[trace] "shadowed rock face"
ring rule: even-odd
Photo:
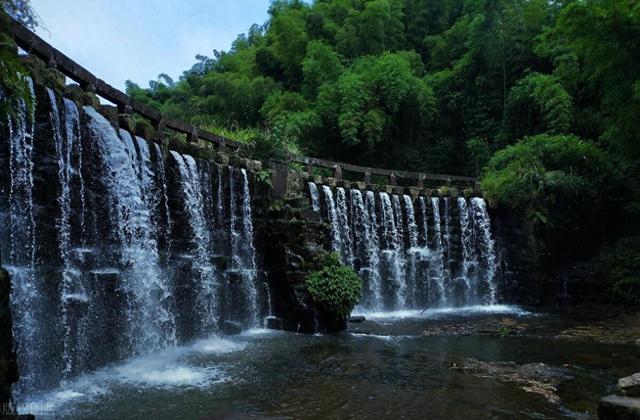
[[[6,270],[0,268],[0,411],[5,407],[10,407],[11,399],[11,385],[18,380],[18,374],[15,354],[13,350],[13,343],[11,331],[11,314],[9,305],[10,287],[11,289],[10,278]],[[4,413],[0,412],[0,418]]]

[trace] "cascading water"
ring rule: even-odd
[[[253,243],[253,231],[250,190],[246,170],[231,169],[230,174],[231,178],[230,182],[232,257],[232,270],[239,275],[242,293],[245,301],[245,313],[248,313],[248,326],[258,326],[260,310],[258,300],[257,271],[255,249]],[[239,203],[237,203],[238,199],[237,190],[241,191]],[[240,188],[237,187],[240,178]]]
[[[343,257],[344,262],[349,265],[353,263],[353,254],[352,250],[353,246],[351,237],[351,233],[348,220],[348,210],[346,194],[344,188],[340,187],[337,190],[337,204],[336,202],[337,219],[340,229],[341,242],[340,243],[340,251]]]
[[[343,188],[341,197],[339,188],[338,193],[340,206],[337,206],[334,198],[333,191],[327,186],[322,187],[325,200],[328,218],[331,222],[332,242],[332,249],[340,254],[344,263],[352,264],[352,260],[351,243],[348,225],[340,222],[348,219],[346,201]]]
[[[481,277],[485,287],[488,291],[485,295],[480,297],[485,303],[492,304],[496,303],[497,299],[497,286],[495,283],[495,278],[497,259],[495,251],[495,244],[491,234],[490,218],[486,207],[486,203],[483,199],[475,197],[471,201],[471,206],[473,213],[473,220],[475,228],[478,233],[478,244],[480,256],[480,262],[483,269]]]
[[[417,271],[417,261],[421,252],[418,248],[418,237],[419,235],[412,198],[404,194],[403,199],[407,223],[407,232],[409,243],[409,248],[406,253],[406,272],[405,276],[407,284],[409,298],[406,304],[415,305],[419,283],[419,275]],[[398,209],[401,213],[401,209],[398,205]]]
[[[167,154],[157,145],[112,127],[109,121],[89,106],[79,109],[72,100],[57,97],[53,91],[43,89],[45,99],[33,112],[23,102],[3,124],[6,139],[0,154],[8,163],[3,171],[0,207],[0,258],[12,277],[12,308],[21,379],[16,389],[19,400],[51,388],[82,373],[114,361],[174,345],[191,337],[215,334],[222,319],[248,320],[246,326],[257,326],[262,312],[258,288],[249,178],[246,171],[229,167],[230,179],[224,180],[219,166],[200,162],[187,155]],[[223,283],[224,268],[217,267],[214,258],[226,258],[231,262],[229,270],[243,272],[247,279],[242,288],[246,302],[240,314],[222,311],[218,301],[230,286]],[[38,119],[38,132],[34,134],[34,114],[48,116],[48,124]],[[226,212],[224,191],[230,191],[230,212]],[[223,241],[234,236],[234,246]]]
[[[87,305],[89,299],[86,281],[77,262],[73,257],[72,230],[72,181],[75,174],[79,174],[80,199],[84,204],[84,185],[81,175],[81,149],[79,129],[79,114],[77,108],[73,102],[65,100],[64,127],[64,134],[61,130],[60,118],[55,95],[51,90],[47,89],[51,110],[50,115],[53,131],[53,139],[57,155],[59,184],[58,201],[60,212],[57,223],[58,239],[58,244],[62,265],[62,274],[60,300],[61,321],[64,332],[63,337],[63,377],[67,377],[76,372],[80,371],[84,368],[83,363],[88,352],[86,336],[86,323],[82,318],[74,316],[75,308]],[[82,205],[80,219],[81,231],[84,217],[84,205]],[[82,246],[82,238],[79,239],[77,246]]]
[[[431,200],[433,216],[433,232],[435,245],[434,250],[434,257],[432,260],[432,270],[430,267],[430,273],[433,280],[431,283],[433,286],[435,301],[443,304],[447,303],[446,285],[447,281],[447,271],[445,271],[445,257],[443,244],[442,223],[440,212],[440,200],[436,197],[432,197]]]
[[[166,250],[166,255],[165,259],[171,258],[171,238],[172,222],[170,210],[166,172],[163,153],[159,145],[155,142],[154,146],[155,154],[156,182],[158,190],[154,202],[156,203],[154,207],[156,216],[155,223],[159,226],[165,227],[158,233],[164,242],[164,247]]]
[[[319,194],[318,189],[316,184],[312,182],[309,182],[308,185],[311,198],[312,207],[313,211],[319,212],[321,208],[320,207]]]
[[[336,189],[337,201],[333,201],[333,189],[323,185],[327,219],[332,228],[332,246],[344,255],[353,255],[353,260],[358,262],[359,273],[363,281],[363,296],[358,308],[365,311],[377,311],[418,308],[433,306],[459,306],[479,304],[495,304],[498,298],[495,278],[497,261],[489,216],[483,198],[466,199],[461,197],[455,201],[448,199],[419,197],[415,199],[408,195],[390,195],[384,192],[377,195],[371,191],[366,191],[366,200],[360,190],[352,189],[347,194],[351,197],[349,209],[337,203],[347,192],[340,188]],[[349,226],[353,240],[348,243],[342,233],[342,226]],[[309,183],[309,191],[313,204],[313,187]],[[451,208],[452,203],[457,203],[457,210]]]
[[[218,303],[219,296],[216,292],[219,281],[219,274],[216,267],[212,264],[211,239],[204,211],[204,199],[202,193],[202,186],[196,162],[194,158],[188,155],[182,155],[174,151],[170,152],[176,162],[180,177],[181,191],[188,223],[191,231],[190,248],[191,255],[186,256],[192,261],[192,270],[195,277],[195,291],[196,319],[199,324],[197,328],[199,335],[205,335],[214,331],[217,319]]]
[[[36,258],[36,226],[33,191],[34,183],[33,166],[34,114],[35,108],[27,106],[22,99],[13,116],[6,117],[7,131],[7,141],[3,142],[9,162],[8,173],[3,173],[3,178],[8,180],[2,205],[2,243],[1,251],[2,263],[12,277],[12,291],[11,296],[13,319],[13,334],[20,337],[16,345],[35,350],[28,353],[19,353],[19,364],[25,368],[21,370],[22,383],[18,390],[29,388],[37,384],[43,374],[42,363],[42,354],[43,344],[40,338],[46,328],[42,321],[42,315],[39,309],[42,299],[40,292],[40,282],[35,274]],[[29,79],[32,97],[35,101],[32,83]]]
[[[462,248],[462,260],[459,278],[459,282],[465,283],[465,290],[464,292],[466,300],[470,299],[473,291],[476,287],[475,273],[477,264],[475,252],[475,243],[474,232],[469,215],[469,209],[466,199],[461,197],[457,199],[460,217],[460,224]]]
[[[126,345],[129,349],[126,353],[138,354],[175,343],[175,327],[169,300],[170,294],[166,279],[160,269],[157,244],[151,232],[152,226],[149,205],[145,200],[144,185],[141,179],[143,170],[130,134],[121,129],[120,139],[107,120],[90,107],[83,108],[89,120],[89,129],[94,132],[107,179],[107,196],[115,208],[115,218],[118,229],[118,252],[122,269],[122,289],[126,296],[127,307],[125,314],[127,320],[128,334]]]
[[[375,197],[373,192],[367,192],[366,205],[363,199],[361,191],[352,189],[351,193],[353,213],[353,226],[355,242],[354,253],[359,259],[361,263],[360,274],[364,281],[364,305],[371,308],[382,308],[382,298],[379,268],[380,263],[379,256],[379,245],[375,209]]]
[[[402,220],[402,212],[398,198],[394,195],[393,206],[391,199],[387,193],[380,193],[382,205],[381,220],[382,224],[385,247],[382,252],[383,257],[390,272],[393,284],[388,287],[395,291],[394,295],[393,304],[395,308],[401,308],[405,306],[407,294],[407,287],[404,270],[404,250]]]

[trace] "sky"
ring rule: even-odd
[[[117,88],[124,90],[125,81],[129,79],[144,87],[162,72],[176,79],[194,64],[196,54],[211,56],[214,49],[227,50],[238,34],[247,32],[252,23],[262,24],[266,21],[270,0],[31,0],[32,6],[42,22],[36,32],[45,40],[98,77]]]

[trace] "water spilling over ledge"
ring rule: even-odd
[[[91,106],[78,107],[75,102],[46,89],[33,89],[34,108],[29,110],[24,102],[12,117],[7,118],[0,155],[2,161],[0,215],[2,222],[0,244],[3,265],[13,275],[12,305],[21,379],[17,387],[18,396],[40,392],[111,362],[145,354],[216,333],[224,321],[232,321],[244,328],[260,327],[268,311],[268,291],[261,282],[255,251],[249,176],[245,170],[198,159],[151,143],[122,129],[118,130]]]
[[[334,190],[325,184],[320,190],[313,181],[308,184],[313,209],[331,224],[331,247],[341,255],[343,262],[356,267],[364,282],[363,297],[359,311],[376,312],[435,307],[451,307],[473,305],[493,305],[499,302],[497,281],[498,259],[495,242],[491,230],[491,223],[484,200],[480,198],[418,197],[369,191],[339,187]]]

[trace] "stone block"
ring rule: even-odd
[[[82,96],[82,104],[84,105],[93,107],[94,109],[98,109],[100,106],[100,102],[98,97],[94,93],[88,92],[84,92]]]
[[[228,155],[222,152],[217,152],[216,159],[217,162],[224,166],[228,166],[230,160]]]
[[[640,397],[640,373],[637,373],[630,376],[619,379],[617,385],[617,389],[620,394],[631,397]]]
[[[110,105],[99,105],[98,109],[97,109],[99,113],[105,117],[111,124],[114,128],[118,129],[119,119],[118,108]]]
[[[419,196],[421,192],[421,189],[416,187],[410,187],[409,190],[410,193],[414,198]]]
[[[402,195],[405,194],[405,188],[403,187],[398,186],[394,186],[392,189],[393,193],[398,195]]]
[[[136,135],[145,139],[153,139],[154,137],[154,130],[150,123],[149,123],[145,121],[138,121],[135,125],[134,131]]]
[[[634,398],[623,396],[612,395],[602,398],[598,410],[598,415],[601,420],[640,420],[640,398]]]
[[[362,181],[358,181],[353,184],[355,185],[357,189],[361,190],[365,190],[366,188],[366,183]]]
[[[250,160],[249,162],[250,166],[249,169],[253,171],[258,172],[262,170],[263,169],[262,162],[258,160]]]
[[[52,68],[48,68],[44,70],[44,84],[49,87],[58,92],[63,92],[66,84],[66,76],[57,70]]]
[[[83,96],[84,92],[79,85],[74,83],[72,84],[66,85],[63,91],[63,96],[73,101],[77,104],[83,104]]]
[[[338,181],[337,182],[337,186],[340,187],[346,188],[348,189],[352,187],[352,182],[347,180],[340,180]]]
[[[323,184],[323,177],[319,175],[313,175],[312,180],[315,184],[319,185]]]
[[[119,114],[119,126],[125,130],[130,132],[131,133],[135,133],[135,129],[136,123],[135,118],[130,114]]]
[[[324,185],[326,185],[330,187],[336,187],[336,179],[331,177],[328,177],[324,179]]]
[[[394,187],[390,185],[383,185],[385,186],[381,186],[382,192],[386,192],[388,194],[392,194],[393,192]]]
[[[230,157],[229,155],[229,164],[234,167],[240,168],[242,167],[246,167],[246,164],[245,159],[239,156],[235,155],[231,155]]]

